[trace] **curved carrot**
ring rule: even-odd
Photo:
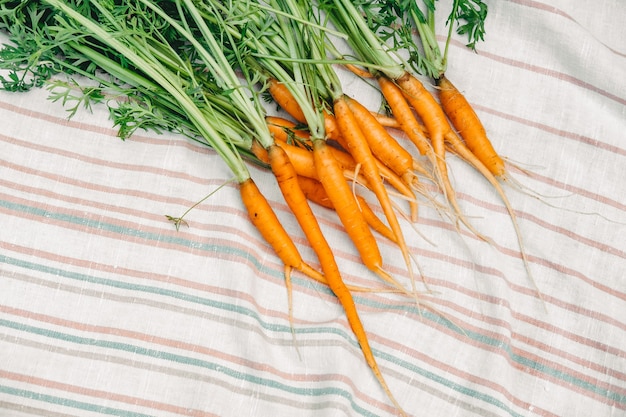
[[[363,325],[361,321],[352,296],[342,278],[333,253],[324,236],[315,217],[308,204],[304,195],[299,187],[296,174],[289,163],[288,157],[279,146],[271,146],[268,150],[271,162],[272,168],[288,204],[294,213],[314,250],[319,260],[328,284],[344,309],[348,322],[360,346],[365,359],[379,382],[388,395],[393,399],[391,392],[386,383],[373,354]]]
[[[373,235],[343,174],[343,170],[332,153],[331,147],[323,140],[314,140],[313,145],[313,154],[320,181],[324,187],[346,232],[357,249],[364,265],[382,279],[408,295],[413,295],[383,269],[383,260],[376,240]]]
[[[444,111],[471,151],[489,170],[494,176],[499,177],[505,175],[506,171],[505,164],[501,157],[496,152],[487,136],[485,129],[482,123],[472,107],[464,96],[445,76],[441,76],[437,81],[440,101]]]
[[[396,243],[400,249],[406,264],[412,284],[413,282],[413,274],[410,255],[404,237],[403,233],[395,213],[393,205],[384,186],[374,158],[368,145],[366,138],[364,137],[363,130],[368,130],[371,128],[366,125],[364,121],[357,121],[350,108],[349,99],[344,95],[334,101],[333,106],[335,116],[341,135],[348,145],[348,151],[361,166],[361,170],[371,187],[379,202],[391,229],[394,233]]]
[[[290,270],[295,269],[314,279],[325,282],[324,277],[317,271],[303,261],[300,254],[293,241],[280,222],[271,206],[258,188],[253,180],[249,178],[245,181],[239,184],[239,188],[242,201],[247,210],[250,220],[260,233],[263,238],[268,242],[285,266],[285,273],[286,277],[290,277]]]

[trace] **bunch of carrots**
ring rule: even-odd
[[[515,216],[500,182],[508,177],[503,159],[496,153],[471,105],[445,76],[447,49],[441,54],[434,34],[435,2],[401,2],[409,8],[388,0],[354,3],[349,0],[271,0],[252,2],[235,2],[182,0],[82,1],[44,0],[36,1],[1,1],[0,28],[8,32],[13,44],[2,49],[0,63],[11,75],[1,78],[4,89],[16,91],[47,85],[54,99],[69,103],[76,100],[85,105],[106,101],[123,138],[139,129],[172,130],[212,147],[231,171],[251,221],[284,264],[287,287],[293,270],[328,285],[342,305],[368,365],[400,415],[406,415],[386,384],[369,344],[351,292],[361,289],[346,284],[310,202],[334,210],[366,267],[397,291],[420,302],[414,283],[416,261],[406,243],[400,219],[417,220],[419,199],[426,199],[458,227],[459,222],[482,239],[489,240],[476,230],[460,209],[448,173],[446,155],[452,152],[470,164],[496,189],[507,208],[516,231],[524,264],[529,268]],[[250,161],[268,168],[319,261],[321,271],[308,264],[250,175],[247,165]],[[468,34],[471,48],[482,38],[486,7],[480,0],[454,0],[448,20],[448,42],[456,26],[460,34]],[[359,100],[345,94],[336,70],[344,66],[379,89],[391,113],[383,115],[365,107]],[[396,244],[404,260],[413,287],[407,288],[387,271],[378,244],[379,235]],[[408,61],[389,45],[390,33],[410,34]],[[417,158],[397,141],[389,127],[403,131],[423,158]],[[50,78],[60,72],[97,82],[83,89],[78,83]],[[269,116],[264,99],[268,93],[287,116]],[[431,77],[438,86],[436,96],[424,87],[417,76]],[[337,42],[344,42],[351,47],[351,58],[334,47]],[[432,195],[424,181],[441,191],[443,202]],[[373,195],[384,217],[378,217],[369,197]],[[392,23],[411,30],[388,31]],[[180,226],[184,216],[170,219]],[[398,201],[408,204],[407,214]]]

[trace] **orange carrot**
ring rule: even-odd
[[[377,118],[358,101],[351,99],[347,99],[348,104],[355,117],[361,124],[369,126],[363,132],[372,153],[376,159],[377,166],[380,173],[383,177],[389,181],[396,190],[400,191],[403,196],[408,199],[411,211],[411,218],[413,222],[417,221],[417,202],[414,190],[418,188],[419,181],[413,169],[417,164],[410,153],[398,143],[396,139],[390,135],[388,131],[379,123]],[[394,182],[394,176],[389,174],[388,170],[382,168],[380,162],[386,167],[392,170],[401,180],[402,186]]]
[[[400,249],[406,264],[412,284],[414,283],[412,270],[411,259],[400,225],[396,216],[393,205],[384,186],[374,158],[362,131],[371,129],[362,119],[358,123],[350,108],[349,99],[345,95],[334,100],[333,107],[335,116],[341,135],[348,145],[348,151],[361,166],[361,170],[370,185],[380,204],[391,229],[394,233],[396,243]]]
[[[290,142],[294,138],[305,143],[310,139],[308,132],[299,129],[298,124],[284,118],[275,116],[267,116],[266,121],[271,132],[277,141]],[[417,221],[418,211],[417,203],[414,192],[406,182],[403,183],[402,179],[393,174],[377,159],[377,164],[383,178],[403,196],[407,200],[409,204],[412,221]],[[298,155],[291,155],[291,148],[286,148],[299,174],[311,178],[318,178],[312,175],[311,169],[304,163],[306,157],[302,151],[294,151]],[[325,112],[325,123],[329,138],[336,140],[345,147],[346,145],[342,139],[334,117],[331,113]],[[356,167],[356,163],[350,155],[333,148],[335,155],[346,170],[353,171]],[[418,169],[426,175],[429,174],[415,163],[412,167]],[[417,177],[413,177],[412,183],[417,183]],[[285,89],[285,95],[292,95],[289,91]],[[394,142],[398,143],[392,138]]]
[[[298,175],[304,176],[309,178],[318,179],[318,174],[314,164],[312,152],[304,148],[292,145],[289,144],[280,140],[276,140],[276,144],[286,152]]]
[[[418,210],[417,203],[414,192],[408,184],[400,177],[386,166],[385,164],[375,157],[375,162],[378,168],[380,175],[409,202],[412,221],[417,221]],[[334,115],[326,112],[324,116],[326,132],[329,139],[332,139],[345,149],[347,149],[348,145],[342,136]],[[356,169],[357,161],[348,153],[333,149],[336,157],[343,166],[351,170]],[[413,183],[418,182],[415,176]]]
[[[289,142],[296,140],[305,143],[310,141],[310,136],[308,131],[302,130],[302,127],[290,120],[276,116],[268,116],[265,118],[268,128],[276,140],[281,140],[285,142]]]
[[[254,140],[251,144],[250,150],[257,159],[262,162],[266,164],[269,164],[269,157],[265,148],[262,147],[258,142],[259,141]]]
[[[298,179],[301,189],[305,195],[308,200],[313,202],[318,205],[329,209],[334,210],[334,207],[322,185],[319,180],[298,175]]]
[[[274,211],[266,199],[260,191],[252,179],[249,179],[239,184],[240,195],[249,215],[251,221],[260,233],[263,238],[268,242],[285,266],[285,273],[286,277],[290,276],[291,269],[295,269],[314,279],[325,282],[324,277],[320,273],[304,262],[292,239],[281,224]]]
[[[412,295],[390,275],[384,270],[382,256],[379,250],[377,242],[373,235],[343,174],[343,170],[332,153],[331,147],[323,140],[314,140],[313,145],[313,154],[320,181],[323,185],[334,208],[348,235],[358,251],[365,266],[385,281],[407,294]]]
[[[458,136],[448,122],[443,109],[417,79],[409,74],[397,80],[406,97],[418,114],[420,114],[429,132],[433,146],[438,157],[438,161],[442,161],[445,154],[444,141],[448,143],[457,154],[481,173],[494,188],[502,200],[512,221],[520,249],[521,257],[530,280],[536,289],[540,299],[543,299],[532,274],[517,221],[515,213],[504,191],[493,174],[478,158]],[[485,240],[489,240],[480,234],[461,216],[460,218],[469,229]],[[451,204],[456,208],[453,197]],[[446,163],[440,163],[444,168]]]
[[[299,122],[305,123],[306,119],[298,103],[289,90],[286,85],[273,78],[269,78],[267,82],[268,86],[268,90],[273,99],[279,106],[282,109]]]
[[[343,64],[344,67],[357,76],[361,78],[373,78],[374,76],[371,72],[364,68],[358,67],[357,65],[351,64],[345,63],[347,64]]]
[[[441,76],[437,81],[439,88],[439,98],[444,111],[471,151],[489,170],[495,177],[501,177],[505,175],[506,171],[504,162],[494,149],[486,133],[485,128],[472,107],[464,96],[445,76]]]
[[[401,90],[395,82],[384,76],[379,76],[378,81],[381,91],[401,129],[413,143],[421,154],[428,156],[431,163],[435,164],[436,159],[430,143],[425,133],[425,128],[418,121],[413,114],[412,111]]]
[[[288,144],[280,140],[276,140],[276,144],[285,150],[289,157],[298,175],[302,177],[319,180],[318,173],[316,169],[312,152],[304,148]],[[411,221],[417,221],[417,201],[412,190],[401,181],[394,173],[383,166],[378,166],[382,170],[381,176],[393,186],[409,203],[411,211]],[[348,153],[330,146],[331,151],[344,171],[344,176],[369,189],[369,181],[362,175],[356,172],[357,168],[357,164]],[[257,150],[257,156],[259,159],[268,157],[263,155]],[[269,163],[268,159],[265,160]]]
[[[326,111],[324,113],[325,131],[328,139],[333,140],[337,142],[341,142],[341,134],[339,130],[334,116],[330,112]]]
[[[296,216],[319,260],[328,284],[344,309],[349,324],[358,341],[366,361],[383,388],[393,400],[392,394],[379,368],[371,348],[363,325],[361,321],[352,296],[342,278],[333,253],[324,236],[315,217],[308,204],[297,182],[297,175],[289,163],[287,156],[279,146],[271,146],[268,150],[271,162],[272,168],[288,204]]]
[[[400,125],[398,121],[393,117],[388,116],[381,114],[377,112],[371,112],[372,114],[378,121],[382,126],[389,128],[400,129]]]
[[[359,102],[348,97],[346,100],[351,111],[360,124],[368,126],[362,130],[373,155],[375,156],[404,180],[406,184],[412,184],[415,176],[412,170],[414,163],[412,155],[397,142],[378,121],[375,116]]]

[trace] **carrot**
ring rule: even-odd
[[[276,140],[276,144],[286,152],[298,175],[316,179],[318,178],[318,173],[315,167],[312,153],[307,149],[289,144],[280,140]]]
[[[310,134],[304,130],[306,127],[293,122],[293,121],[277,116],[266,116],[266,122],[270,131],[276,140],[280,140],[286,142],[291,142],[295,140],[305,143],[310,141]]]
[[[312,152],[302,148],[288,144],[280,140],[276,140],[276,145],[280,147],[285,151],[297,174],[304,183],[306,179],[319,181],[318,171],[315,168],[315,162]],[[344,177],[354,178],[360,183],[367,187],[369,183],[367,179],[359,176],[355,177],[351,174],[356,169],[356,163],[350,155],[338,149],[330,147],[330,150],[337,161],[344,171]],[[378,219],[364,199],[360,196],[356,196],[360,207],[369,225],[375,230],[392,241],[396,240],[389,233],[389,228]],[[322,196],[317,196],[313,194],[313,198],[317,197],[316,203],[326,207],[333,208],[331,204],[325,203],[321,201]],[[304,185],[310,193],[320,193],[325,190],[313,190],[310,181]],[[265,158],[269,164],[269,156],[258,156]],[[257,151],[259,147],[254,147]]]
[[[287,155],[279,146],[271,146],[268,150],[272,167],[281,189],[289,206],[294,213],[320,261],[321,266],[329,286],[343,307],[350,326],[358,341],[366,361],[383,388],[393,400],[392,394],[385,381],[374,357],[363,325],[360,319],[353,299],[341,276],[332,251],[323,234],[319,225],[304,196],[298,184],[297,176],[290,164]]]
[[[404,288],[382,269],[382,257],[378,248],[377,243],[363,217],[338,164],[325,140],[314,140],[313,145],[316,166],[320,174],[321,181],[339,217],[352,241],[356,245],[364,264],[384,280],[395,286],[401,291],[406,292]],[[336,295],[346,310],[346,314],[363,352],[366,361],[388,397],[404,416],[402,408],[394,397],[378,367],[361,324],[356,311],[353,307],[353,302],[349,292],[340,291]],[[350,305],[350,310],[345,307]]]
[[[298,182],[307,199],[326,207],[333,208],[331,204],[327,204],[328,197],[319,196],[320,190],[316,190],[308,183],[318,181],[316,180],[298,175]],[[293,264],[289,267],[289,271],[292,269],[298,269],[310,278],[323,284],[329,284],[324,276],[304,263],[301,268],[296,267],[298,264],[297,258],[301,255],[294,253],[294,248],[289,245],[286,249]],[[367,204],[364,199],[358,196],[359,204],[364,213],[369,224],[371,224],[372,228],[388,238],[390,232],[385,231],[386,226],[378,219]],[[252,147],[255,155],[265,163],[270,164],[270,157],[268,151],[254,141]],[[366,292],[377,291],[382,291],[356,286],[347,286],[352,291]],[[287,285],[290,286],[289,276],[286,272]],[[280,223],[274,227],[281,228]],[[284,263],[285,259],[279,257]],[[318,197],[313,194],[318,192]],[[268,212],[268,217],[273,220]],[[259,198],[265,199],[262,195]],[[325,193],[322,187],[321,191]],[[289,294],[291,292],[288,287]]]
[[[429,172],[428,169],[422,166],[416,161],[413,167],[414,171],[419,172],[427,178],[431,180],[443,190],[445,194],[449,194],[452,187],[447,176],[443,177],[439,170],[438,158],[427,136],[426,128],[418,121],[413,112],[402,91],[397,84],[387,77],[383,76],[378,76],[378,82],[382,93],[392,111],[394,117],[397,121],[400,129],[404,132],[421,154],[426,156],[432,167],[433,172]],[[426,196],[432,201],[432,197]]]
[[[512,221],[518,242],[521,257],[530,280],[537,291],[539,298],[543,299],[534,279],[525,250],[524,244],[515,213],[504,191],[494,175],[478,158],[456,134],[448,122],[442,106],[438,105],[433,97],[416,78],[407,73],[398,82],[408,100],[413,106],[418,114],[423,114],[422,118],[430,134],[438,161],[442,161],[446,151],[441,149],[446,141],[458,155],[481,173],[486,180],[492,185],[502,200]],[[490,241],[480,234],[461,216],[460,218],[466,226],[484,240]],[[445,163],[440,163],[445,169]],[[451,203],[456,208],[455,203]],[[451,201],[455,201],[454,197]]]
[[[382,126],[389,128],[400,129],[400,126],[398,121],[393,117],[389,116],[376,112],[371,112],[372,114],[378,121]]]
[[[417,221],[418,209],[415,194],[411,188],[399,176],[389,169],[376,157],[375,162],[382,177],[406,199],[409,203],[412,221]],[[327,137],[337,142],[343,148],[347,150],[349,146],[342,136],[334,115],[325,111],[324,116],[325,128],[327,133]],[[346,167],[351,166],[356,168],[356,162],[352,156],[348,153],[343,152],[336,150],[335,153],[336,158]]]
[[[375,116],[359,102],[348,97],[346,100],[350,110],[362,125],[367,125],[367,128],[362,130],[373,155],[374,155],[403,179],[406,184],[412,184],[415,176],[412,170],[414,163],[412,155],[397,142],[378,121]]]
[[[259,142],[255,140],[253,141],[252,141],[250,146],[250,150],[255,157],[260,161],[265,164],[269,164],[269,157],[265,148],[258,143]]]
[[[325,255],[319,258],[324,271],[324,266],[323,262],[326,257],[325,251],[331,250],[324,237],[314,214],[307,201],[307,189],[303,189],[303,184],[307,187],[306,181],[302,181],[307,177],[299,177],[295,171],[290,161],[288,156],[280,146],[274,145],[269,148],[268,155],[271,162],[271,167],[286,202],[294,214],[316,254],[321,250]],[[375,291],[362,287],[348,286],[348,290],[363,291]],[[322,280],[317,280],[330,286],[330,285],[325,273]],[[330,261],[335,264],[334,258]]]
[[[293,96],[285,84],[274,78],[269,78],[267,82],[268,86],[268,90],[273,99],[279,106],[282,109],[299,122],[304,123],[306,119],[297,101]]]
[[[373,211],[367,202],[364,198],[360,196],[356,196],[358,205],[366,221],[370,226],[373,230],[377,232],[391,241],[397,243],[395,236],[393,232],[388,226],[383,223]]]
[[[348,235],[358,251],[365,266],[385,281],[406,293],[411,294],[383,269],[383,260],[376,240],[373,235],[343,174],[343,170],[332,153],[331,147],[322,140],[314,140],[313,145],[313,154],[320,181],[324,188]]]
[[[333,104],[334,112],[340,132],[347,144],[350,153],[360,165],[363,172],[379,202],[391,229],[394,233],[396,243],[400,249],[406,264],[412,285],[414,283],[411,262],[411,258],[399,223],[395,213],[393,205],[384,186],[373,156],[363,133],[364,130],[370,130],[370,128],[364,120],[357,121],[350,108],[349,99],[344,95],[335,100]]]
[[[320,181],[319,180],[302,176],[298,176],[298,180],[301,188],[308,200],[313,202],[318,205],[324,207],[328,209],[334,210],[334,207]]]
[[[343,64],[343,66],[355,75],[360,78],[373,78],[374,76],[371,72],[366,69],[353,64],[345,63],[347,64]]]
[[[486,133],[485,128],[472,107],[464,96],[443,74],[437,81],[440,101],[444,111],[471,151],[489,170],[496,177],[501,177],[505,175],[506,171],[504,160],[497,153],[493,147]]]
[[[291,269],[295,269],[310,277],[325,283],[324,277],[317,271],[303,261],[300,254],[293,241],[280,222],[271,206],[250,177],[239,184],[240,195],[249,215],[251,221],[260,233],[263,238],[268,242],[285,266],[285,273],[286,277],[290,276]]]
[[[297,174],[301,176],[313,179],[319,179],[319,174],[316,169],[313,155],[311,151],[302,147],[289,144],[280,140],[276,140],[275,144],[283,149],[288,156]],[[338,160],[344,172],[344,176],[354,180],[358,183],[368,187],[368,180],[361,175],[355,172],[356,164],[352,158],[344,152],[333,148],[332,151],[335,156],[348,156]]]
[[[414,116],[411,109],[402,92],[396,83],[387,77],[383,76],[377,78],[382,93],[390,108],[395,119],[401,129],[413,143],[421,154],[428,156],[431,163],[435,164],[436,159],[430,143],[425,133],[425,129]]]
[[[356,118],[363,124],[369,127],[363,130],[364,136],[372,153],[376,158],[377,166],[382,176],[392,182],[394,177],[388,173],[386,169],[382,168],[378,160],[400,177],[401,181],[405,186],[397,184],[391,184],[408,199],[411,211],[411,218],[413,222],[417,221],[417,205],[414,190],[418,189],[419,183],[418,177],[413,170],[417,163],[411,154],[397,142],[379,122],[377,118],[359,102],[352,99],[347,100],[350,109]]]
[[[286,143],[294,138],[304,143],[308,143],[310,139],[309,133],[298,129],[298,125],[292,121],[279,117],[269,115],[266,119],[270,132],[273,134],[277,144],[286,150],[299,175],[314,179],[317,179],[317,172],[313,169],[314,165],[312,155],[307,155],[305,149],[290,145]],[[404,197],[409,203],[411,211],[411,220],[417,221],[417,203],[414,192],[395,174],[378,161],[376,161],[382,177]],[[354,172],[357,165],[351,155],[339,149],[332,148],[332,151],[339,162],[345,170]],[[265,150],[258,146],[253,144],[252,149],[253,153],[262,161],[269,163],[265,154]],[[367,181],[362,178],[357,177],[359,183],[367,185]],[[414,182],[418,181],[416,176]]]

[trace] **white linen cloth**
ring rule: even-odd
[[[47,101],[47,90],[24,93],[0,93],[0,416],[388,416],[395,412],[364,360],[339,304],[327,288],[294,272],[294,342],[288,320],[286,291],[281,263],[247,219],[235,185],[229,184],[188,214],[188,226],[177,231],[164,215],[177,216],[231,177],[215,153],[176,135],[140,132],[125,142],[118,139],[104,107],[79,112],[70,121],[61,105]],[[484,180],[465,164],[451,156],[450,167],[462,207],[480,231],[494,240],[492,246],[463,231],[460,235],[425,204],[415,226],[432,244],[403,222],[409,243],[433,294],[424,298],[450,321],[428,309],[418,311],[407,297],[380,293],[354,294],[375,354],[394,395],[411,416],[626,416],[626,190],[623,182],[626,172],[626,11],[622,1],[491,0],[486,39],[473,54],[457,37],[451,46],[448,76],[475,106],[497,150],[530,174],[513,171],[515,178],[541,198],[517,190],[514,183],[504,184],[518,218],[540,299],[523,266],[511,222],[498,197]],[[357,285],[380,286],[379,280],[364,268],[333,213],[316,208],[347,282]],[[296,240],[308,263],[318,265],[267,171],[252,166],[252,174]],[[408,284],[401,257],[392,244],[380,244],[390,272]],[[347,92],[374,106],[378,97],[373,90],[357,88],[349,74],[342,72]]]

